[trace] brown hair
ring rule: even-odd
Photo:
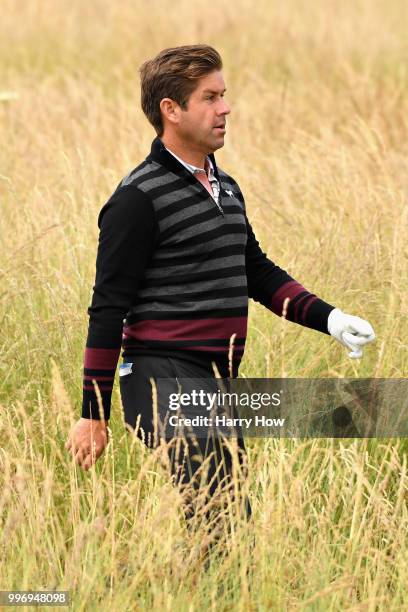
[[[154,58],[143,63],[140,68],[141,84],[141,104],[143,111],[159,137],[163,134],[163,125],[159,102],[166,97],[170,98],[179,104],[183,110],[186,110],[190,95],[195,90],[198,80],[212,71],[222,69],[222,60],[219,54],[213,47],[206,45],[186,45],[182,46],[164,49]]]

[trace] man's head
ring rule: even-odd
[[[222,74],[222,60],[215,48],[205,45],[190,45],[165,49],[151,60],[144,62],[140,69],[141,79],[141,104],[144,112],[159,137],[167,136],[205,153],[213,152],[223,146],[224,142],[226,115],[231,111],[224,99],[225,85]]]

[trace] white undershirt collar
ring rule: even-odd
[[[185,161],[176,155],[176,154],[166,147],[165,147],[167,151],[173,155],[177,160],[193,174],[197,172],[204,172],[206,171],[202,168],[197,167]],[[211,182],[211,179],[215,179],[214,171],[214,167],[212,162],[209,156],[207,154],[206,159],[208,160],[210,168],[209,173],[209,179]]]

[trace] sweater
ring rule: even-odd
[[[220,189],[218,205],[206,189],[165,147],[157,136],[146,159],[121,180],[116,189],[100,211],[98,219],[99,235],[95,279],[91,304],[88,309],[89,323],[84,357],[82,417],[99,419],[98,402],[93,380],[97,383],[101,396],[105,420],[110,417],[112,387],[121,350],[123,358],[139,355],[153,355],[183,358],[201,365],[215,363],[222,376],[236,376],[244,353],[247,332],[248,300],[250,297],[281,317],[285,298],[290,298],[285,317],[289,320],[327,334],[327,318],[334,307],[308,291],[285,271],[268,258],[259,245],[247,216],[244,197],[236,181],[216,164],[214,154],[209,154]]]

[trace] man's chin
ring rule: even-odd
[[[224,142],[224,135],[222,135],[215,140],[212,146],[212,153],[219,149],[223,147],[225,143]]]
[[[211,141],[207,141],[204,146],[205,148],[205,154],[207,155],[213,153],[224,146],[224,135],[221,136],[223,137],[212,138]]]

